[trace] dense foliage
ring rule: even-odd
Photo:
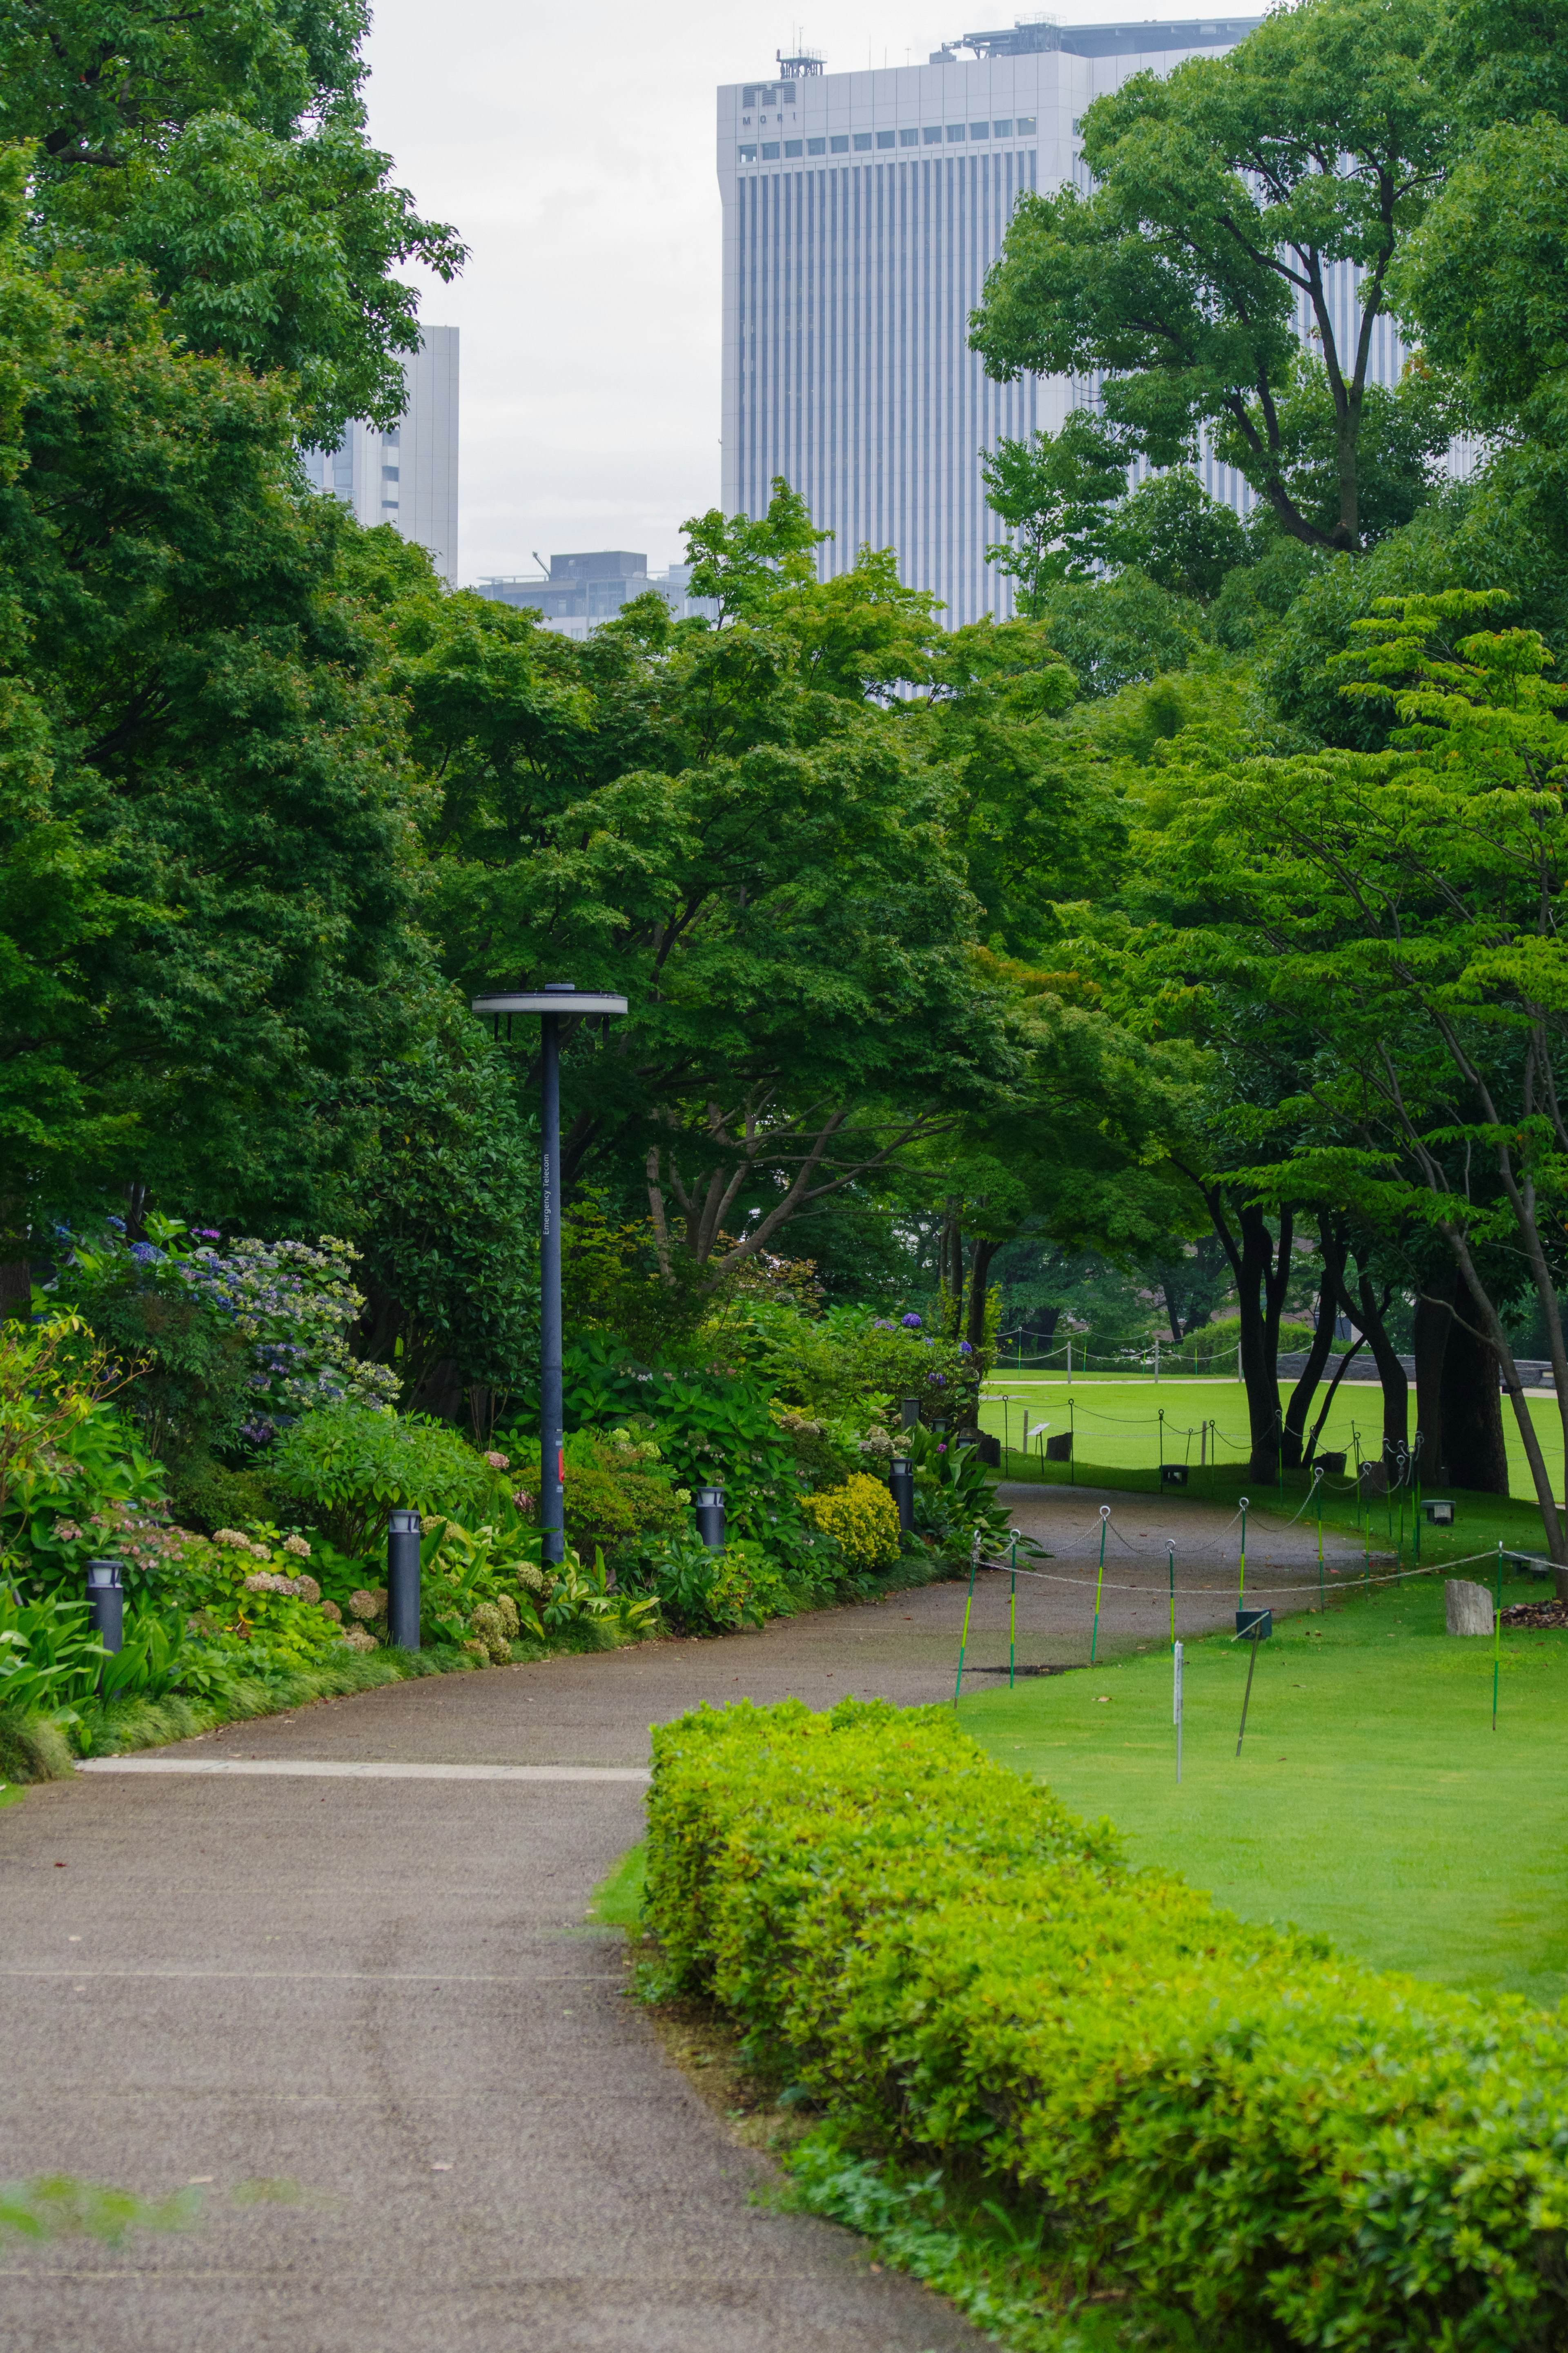
[[[1184,2319],[1202,2342],[1255,2341],[1287,2347],[1542,2348],[1562,2341],[1556,2268],[1568,2186],[1560,2138],[1568,2051],[1561,2023],[1509,1997],[1482,2001],[1363,1968],[1298,1935],[1240,1921],[1176,1879],[1125,1868],[1109,1831],[1089,1831],[1042,1788],[992,1763],[946,1713],[849,1701],[823,1716],[797,1703],[700,1712],[655,1731],[647,1913],[662,1943],[668,1986],[715,1999],[744,2025],[752,2063],[825,2106],[860,2146],[965,2169],[1039,2215],[1044,2239],[1099,2290]]]

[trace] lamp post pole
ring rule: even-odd
[[[500,1021],[521,1012],[541,1016],[542,1192],[541,1197],[541,1467],[539,1511],[543,1561],[558,1566],[564,1555],[563,1459],[563,1420],[559,1086],[561,1023],[567,1017],[625,1015],[628,1004],[624,997],[580,991],[570,982],[548,982],[542,989],[499,992],[475,997],[472,1010],[493,1019],[499,1037]]]

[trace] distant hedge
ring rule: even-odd
[[[829,2105],[859,2137],[905,2157],[965,2158],[1046,2203],[1064,2253],[1214,2330],[1261,2346],[1333,2348],[1336,2353],[1552,2353],[1568,2346],[1568,2029],[1510,1997],[1484,2001],[1353,1965],[1315,1940],[1247,1924],[1172,1877],[1126,1869],[1110,1829],[1088,1830],[1042,1788],[991,1762],[944,1712],[847,1701],[823,1716],[797,1703],[700,1711],[654,1733],[647,1904],[677,1986],[708,1991],[746,2024],[754,2056]]]

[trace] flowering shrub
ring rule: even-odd
[[[845,1485],[805,1497],[801,1509],[819,1529],[835,1539],[851,1570],[866,1575],[892,1566],[900,1556],[900,1534],[898,1512],[888,1487],[864,1472],[853,1474]]]
[[[380,1547],[391,1509],[400,1506],[474,1525],[492,1515],[499,1521],[513,1514],[505,1477],[448,1425],[425,1417],[402,1415],[345,1401],[304,1417],[280,1434],[268,1461],[268,1479],[275,1487],[299,1499],[321,1524],[337,1550],[354,1557]]]
[[[359,1254],[346,1243],[323,1235],[315,1248],[300,1241],[239,1240],[221,1253],[208,1247],[174,1261],[176,1276],[218,1319],[227,1319],[249,1344],[248,1410],[241,1434],[252,1443],[267,1443],[301,1415],[332,1404],[348,1403],[385,1409],[395,1404],[402,1384],[391,1367],[363,1363],[349,1351],[348,1335],[363,1308],[363,1298],[351,1279]]]

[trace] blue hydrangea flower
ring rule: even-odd
[[[920,1315],[912,1313],[904,1314],[901,1320],[904,1328],[913,1330],[922,1329],[922,1320]]]
[[[973,1353],[972,1344],[963,1340],[960,1344],[960,1353],[968,1356]]]

